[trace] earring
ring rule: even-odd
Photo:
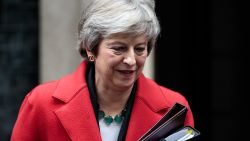
[[[91,56],[88,56],[89,61],[93,62],[95,59],[93,55],[89,55]]]

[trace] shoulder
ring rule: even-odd
[[[158,92],[153,94],[155,95],[153,96],[157,96],[164,97],[165,100],[163,101],[166,101],[170,106],[177,102],[179,103],[187,106],[188,105],[187,100],[185,97],[185,96],[178,92],[172,89],[168,88],[165,86],[159,84],[153,80],[145,77],[143,83],[146,83],[147,87],[146,89],[153,89],[150,91],[154,92]]]
[[[59,100],[63,102],[68,102],[71,98],[75,96],[75,94],[85,86],[87,85],[86,82],[85,77],[87,65],[87,63],[88,62],[84,61],[77,67],[77,69],[71,73],[68,74],[61,77],[60,79],[41,84],[34,88],[28,95],[28,99],[32,104],[32,102],[36,103],[41,103],[40,101],[47,103],[50,102],[51,105],[53,103],[49,100],[54,100],[53,102],[55,101],[55,99]]]
[[[52,96],[55,91],[60,80],[56,80],[54,81],[48,82],[38,85],[30,91],[26,97],[30,104],[40,103],[44,103],[45,101],[45,103],[49,101],[49,99],[52,99]]]
[[[168,108],[172,107],[175,103],[178,103],[183,105],[187,107],[188,110],[185,121],[184,125],[189,125],[193,127],[194,125],[194,121],[192,113],[192,111],[190,108],[188,101],[185,97],[185,96],[178,92],[164,86],[160,85],[153,80],[146,78],[143,75],[139,80],[139,90],[140,98],[142,98],[145,103],[151,107],[154,111],[159,111],[162,109]]]
[[[162,92],[165,96],[166,97],[167,97],[168,102],[173,103],[173,104],[177,102],[181,104],[182,104],[186,105],[187,101],[187,99],[180,93],[171,89],[167,88],[164,86],[159,85],[159,86],[162,91]]]

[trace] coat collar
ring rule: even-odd
[[[76,71],[69,75],[61,79],[58,84],[57,88],[53,95],[53,97],[54,97],[66,103],[67,103],[80,91],[84,88],[88,86],[87,85],[85,78],[86,71],[87,65],[87,61],[83,61],[76,70]],[[155,112],[157,112],[165,108],[168,108],[172,105],[167,105],[167,100],[160,87],[154,82],[148,79],[142,74],[141,74],[138,80],[138,88],[137,97],[141,98],[145,103],[147,105]],[[157,96],[151,96],[155,94],[157,94]]]
[[[101,137],[100,135],[98,126],[96,122],[95,115],[93,109],[90,105],[92,105],[89,96],[89,92],[85,78],[87,63],[86,61],[83,61],[76,70],[76,71],[69,75],[64,77],[60,80],[56,89],[53,95],[53,97],[65,103],[58,109],[54,112],[65,129],[71,140],[78,141],[86,140],[101,141]]]
[[[58,99],[66,103],[68,103],[82,88],[87,87],[87,84],[85,78],[86,71],[87,65],[87,61],[83,61],[73,73],[64,77],[61,79],[59,81],[57,88],[54,93],[53,96],[53,97]]]
[[[167,99],[163,93],[160,86],[159,86],[153,81],[146,78],[142,75],[138,78],[137,92],[132,112],[127,133],[126,138],[127,141],[134,140],[138,140],[138,139],[158,122],[162,116],[169,108],[171,106]]]
[[[160,86],[153,81],[147,78],[142,74],[139,78],[138,81],[138,88],[137,97],[141,99],[147,106],[151,108],[152,111],[157,112],[161,111],[162,110],[170,107],[171,106],[167,99],[165,94],[163,92]]]
[[[53,97],[65,103],[58,109],[54,111],[56,115],[72,140],[90,140],[101,141],[101,138],[98,126],[96,122],[94,111],[90,105],[92,105],[90,99],[89,92],[85,78],[87,67],[87,61],[83,61],[76,70],[76,71],[69,75],[62,78],[59,82],[57,88],[54,93]],[[171,107],[168,104],[167,100],[160,87],[154,82],[148,79],[142,74],[141,74],[138,80],[137,90],[134,105],[131,116],[130,123],[128,129],[126,140],[132,140],[136,139],[140,136],[147,130],[155,123],[160,119],[160,115],[156,113]],[[149,121],[147,125],[139,131],[133,131],[136,129],[143,127],[143,126],[139,124],[140,121],[145,122]],[[145,115],[145,120],[140,117],[141,116],[142,110]],[[90,136],[94,134],[96,136]],[[85,134],[87,131],[88,135]],[[151,110],[144,110],[149,109]]]

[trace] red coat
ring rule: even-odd
[[[18,117],[12,132],[11,141],[71,141],[69,140],[78,141],[101,141],[101,137],[94,113],[91,103],[88,89],[85,78],[86,68],[86,62],[83,62],[75,72],[59,80],[40,85],[31,91],[26,97],[20,109]],[[141,75],[138,80],[138,85],[133,109],[131,115],[126,138],[127,141],[136,141],[141,136],[162,117],[175,102],[178,102],[188,107],[188,111],[185,122],[186,125],[194,126],[193,116],[188,104],[188,103],[184,97],[177,93],[161,86]]]

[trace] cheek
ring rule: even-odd
[[[97,58],[100,64],[104,67],[109,67],[114,65],[117,61],[117,57],[111,53],[107,51],[104,51],[106,52],[101,54],[101,52]]]
[[[107,62],[106,60],[107,64],[105,65],[108,65],[113,66],[113,67],[118,65],[122,62],[123,58],[124,57],[110,54],[107,58]]]
[[[137,58],[137,64],[139,67],[143,67],[146,61],[147,56],[141,56]]]
[[[110,75],[114,75],[113,74],[116,69],[118,65],[119,67],[120,61],[120,59],[116,57],[113,57],[109,56],[109,57],[102,61],[101,60],[102,65],[100,66],[102,66],[102,70],[104,71],[106,76],[110,77]]]

